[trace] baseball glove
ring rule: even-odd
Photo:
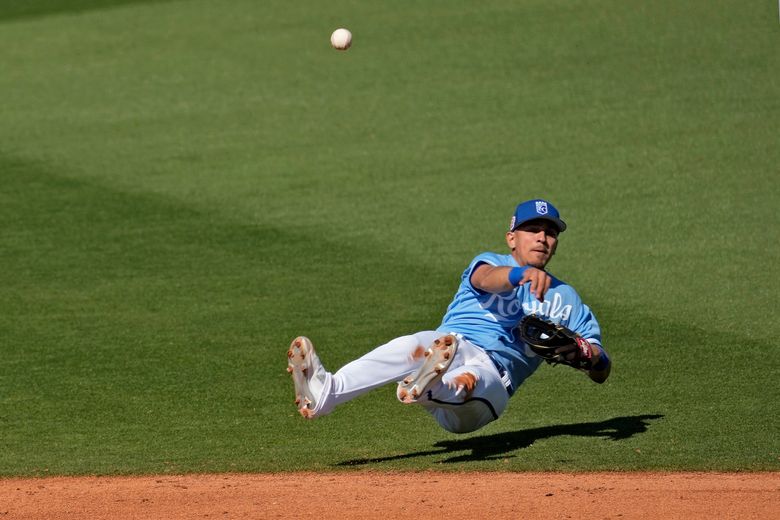
[[[517,328],[520,337],[535,354],[551,364],[562,364],[589,371],[593,365],[592,361],[593,349],[589,342],[573,331],[565,327],[543,319],[535,315],[528,315],[523,318]]]

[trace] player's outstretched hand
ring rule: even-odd
[[[530,290],[538,300],[542,301],[552,282],[552,277],[542,270],[531,266],[527,266],[522,268],[522,274],[518,274],[518,280],[513,279],[512,275],[515,270],[521,270],[517,267],[502,266],[498,267],[486,264],[480,264],[471,275],[471,282],[474,287],[480,290],[491,293],[503,293],[511,290],[515,287],[528,283]]]
[[[551,276],[543,270],[530,266],[528,266],[525,270],[521,279],[518,285],[522,285],[526,283],[530,283],[530,290],[538,300],[543,302],[546,293],[550,287],[552,280]]]

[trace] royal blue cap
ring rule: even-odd
[[[531,220],[542,219],[552,221],[558,228],[560,233],[566,229],[566,224],[561,220],[558,210],[548,201],[541,199],[533,199],[520,203],[517,207],[511,220],[510,231],[513,231],[522,224]]]

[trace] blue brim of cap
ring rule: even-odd
[[[560,233],[566,230],[567,226],[563,220],[554,217],[541,215],[536,215],[531,218],[522,221],[516,224],[512,230],[513,231],[525,223],[534,220],[546,220],[554,223],[558,228]]]

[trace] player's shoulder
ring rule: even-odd
[[[481,263],[485,263],[494,266],[512,266],[517,265],[511,255],[495,253],[495,252],[486,251],[480,253],[474,257],[471,263],[472,266]]]

